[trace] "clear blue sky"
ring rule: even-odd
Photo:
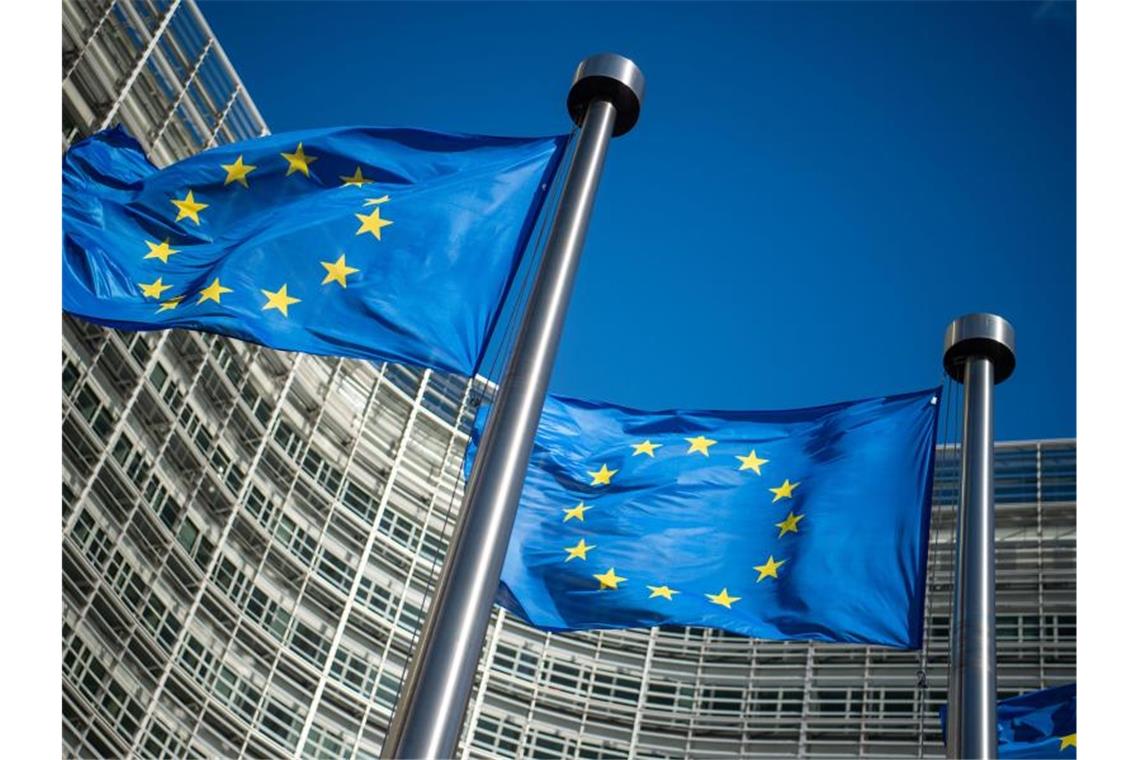
[[[998,391],[998,435],[1002,440],[1075,434],[1075,26],[1073,6],[1059,3],[968,3],[576,4],[204,2],[205,14],[273,131],[347,124],[375,124],[506,135],[552,134],[570,129],[563,103],[573,68],[586,54],[613,50],[635,59],[648,79],[641,122],[610,151],[552,386],[557,393],[647,408],[773,409],[907,391],[939,383],[942,332],[949,319],[968,311],[995,311],[1011,319],[1017,330],[1019,369]]]

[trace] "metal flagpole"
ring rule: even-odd
[[[645,78],[632,61],[612,53],[585,58],[577,68],[567,103],[570,114],[581,130],[532,292],[477,455],[461,507],[459,521],[382,752],[383,758],[435,758],[453,756],[503,563],[586,232],[610,137],[627,133],[638,120]]]
[[[948,757],[990,760],[997,758],[995,615],[994,463],[993,386],[1011,376],[1015,365],[1014,329],[1007,321],[996,315],[979,313],[963,316],[948,325],[944,340],[944,367],[951,377],[964,384],[964,407],[961,470],[949,676],[947,731]]]

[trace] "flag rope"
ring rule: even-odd
[[[917,687],[919,691],[919,708],[917,712],[919,758],[925,755],[926,724],[929,695],[928,667],[930,646],[930,631],[933,605],[931,597],[938,586],[941,568],[941,556],[942,530],[947,500],[938,496],[939,492],[937,474],[945,474],[958,438],[960,424],[959,405],[961,390],[944,372],[939,446],[935,459],[935,486],[932,490],[932,511],[933,531],[932,550],[928,552],[924,620],[923,645],[920,657],[920,668],[917,672]],[[934,501],[937,501],[937,512],[935,513]]]

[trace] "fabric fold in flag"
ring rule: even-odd
[[[997,708],[998,758],[1075,758],[1077,753],[1076,702],[1076,683],[1022,694],[999,702]],[[939,710],[944,738],[946,733],[947,709],[945,705]]]
[[[497,602],[535,627],[553,631],[683,625],[714,628],[765,639],[808,639],[920,648],[939,389],[920,392],[805,409],[768,412],[665,411],[652,412],[553,396],[545,402],[502,574]],[[486,415],[481,409],[466,459],[470,471]]]
[[[160,170],[151,165],[138,143],[119,127],[76,143],[63,158],[63,310],[93,322],[130,331],[179,327],[227,335],[283,350],[399,362],[469,375],[475,371],[566,144],[566,137],[507,138],[435,133],[411,129],[335,128],[283,133],[214,148]]]

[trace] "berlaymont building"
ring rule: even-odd
[[[283,353],[220,337],[183,331],[125,333],[62,317],[63,754],[68,757],[370,757],[378,754],[455,518],[458,474],[475,408],[489,393],[482,383],[399,366]],[[938,711],[945,702],[957,464],[952,446],[939,455],[931,536],[926,645],[918,653],[859,646],[757,641],[710,630],[676,628],[562,635],[535,632],[499,609],[493,613],[459,748],[462,757],[590,758],[679,757],[943,757]],[[63,147],[109,124],[123,123],[160,166],[219,144],[266,134],[269,130],[199,8],[190,0],[63,0]],[[1002,697],[1075,680],[1075,441],[1055,440],[1000,444],[997,455],[999,692]]]

